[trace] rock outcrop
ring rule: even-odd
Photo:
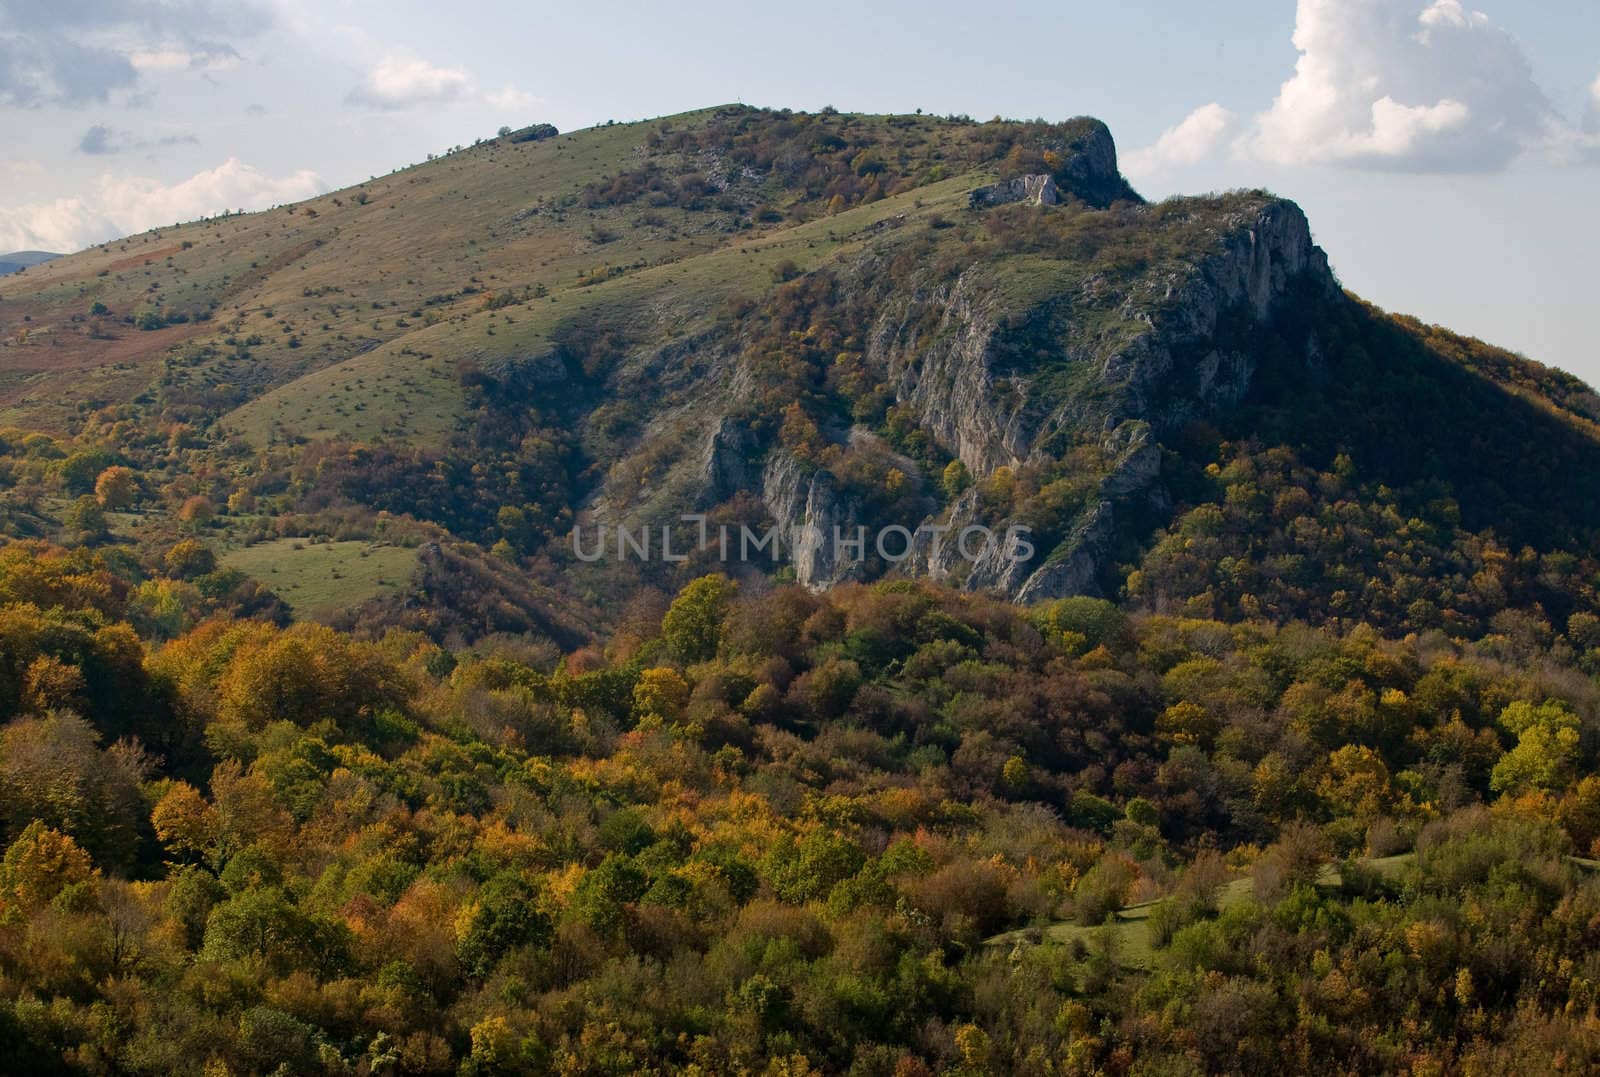
[[[1077,130],[1056,173],[1058,187],[1069,192],[1090,205],[1103,207],[1122,200],[1141,201],[1120,172],[1115,143],[1111,131],[1103,122],[1090,118],[1080,118],[1069,123]]]
[[[810,470],[786,450],[772,452],[762,474],[762,497],[777,527],[780,542],[800,584],[812,590],[822,590],[862,574],[863,563],[835,539],[836,534],[853,535],[860,521],[854,505],[840,496],[834,476],[826,470]]]
[[[1056,205],[1059,200],[1056,184],[1051,174],[1018,176],[990,185],[975,189],[969,196],[969,205],[973,208],[983,208],[1005,204],[1023,202],[1038,205]]]
[[[700,483],[701,491],[699,507],[709,507],[753,486],[754,475],[750,460],[754,446],[749,431],[723,416],[716,420],[707,439],[700,467]]]
[[[1078,118],[1061,125],[1064,138],[1049,148],[1055,170],[1052,174],[1018,176],[974,191],[968,201],[973,208],[980,208],[1022,201],[1031,201],[1037,204],[1054,204],[1067,195],[1096,208],[1103,208],[1119,201],[1138,202],[1142,201],[1119,171],[1115,142],[1109,129],[1103,122],[1090,118]]]
[[[913,410],[920,425],[975,475],[987,475],[1000,466],[1015,466],[1028,456],[1032,435],[1022,409],[996,392],[993,349],[999,334],[997,303],[975,275],[964,275],[952,287],[921,296],[891,296],[884,305],[868,340],[869,361],[886,371],[899,401]],[[929,307],[939,311],[931,335],[925,331]]]

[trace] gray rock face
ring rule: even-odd
[[[1111,472],[1101,483],[1102,493],[1111,498],[1122,498],[1146,489],[1159,477],[1161,462],[1161,449],[1153,440],[1149,424],[1140,420],[1128,420],[1112,430],[1102,441],[1102,448],[1116,460]]]
[[[1116,503],[1154,495],[1159,491],[1160,447],[1152,441],[1149,424],[1136,420],[1123,423],[1105,437],[1102,446],[1113,458],[1113,465],[1098,486],[1101,497],[1081,516],[1066,539],[1053,549],[1038,549],[1027,561],[1017,558],[1017,548],[1006,541],[1013,520],[988,525],[996,540],[971,561],[964,577],[958,577],[967,553],[960,548],[958,536],[968,528],[984,526],[976,489],[969,489],[954,502],[944,521],[925,520],[923,528],[941,527],[943,541],[935,542],[930,533],[920,536],[910,573],[943,580],[957,576],[966,590],[999,592],[1024,603],[1069,595],[1098,593],[1097,578],[1116,537]],[[968,551],[979,548],[975,537]]]
[[[1111,279],[1088,269],[1033,288],[1002,280],[990,260],[922,287],[903,278],[887,289],[872,251],[838,275],[837,288],[871,304],[872,318],[862,338],[863,361],[921,429],[981,481],[1002,467],[1050,464],[1080,446],[1094,473],[1075,477],[1092,491],[1083,510],[1052,535],[1038,536],[1032,557],[1019,561],[1003,538],[1018,521],[992,518],[971,489],[939,516],[925,519],[903,570],[1030,603],[1094,591],[1134,526],[1143,526],[1166,505],[1161,443],[1195,417],[1223,415],[1243,399],[1255,375],[1255,356],[1239,320],[1265,322],[1289,294],[1338,292],[1325,256],[1313,243],[1305,217],[1293,203],[1256,201],[1232,218],[1218,218],[1216,243],[1196,246],[1192,261]],[[758,492],[782,536],[783,552],[801,584],[816,591],[881,571],[880,559],[835,541],[869,522],[832,473],[811,468],[727,416],[757,382],[734,351],[706,367],[711,343],[691,340],[678,350],[717,374],[716,390],[684,386],[702,413],[720,416],[691,436],[684,411],[682,469],[669,475],[699,509],[720,503],[741,491]],[[690,366],[663,352],[639,384],[672,387]],[[1107,134],[1104,148],[1091,136],[1080,150],[1086,182],[1116,160]],[[1055,187],[1038,176],[1018,178],[995,198],[1050,197]],[[984,526],[999,540],[973,556],[956,541],[965,528]],[[841,428],[823,433],[845,456],[874,449]],[[1159,213],[1156,208],[1131,205],[1111,211],[1134,216]],[[1306,342],[1304,361],[1314,366],[1322,361],[1315,340]],[[892,521],[916,529],[917,520]]]
[[[1109,128],[1102,122],[1090,119],[1079,120],[1084,131],[1058,171],[1060,185],[1089,204],[1102,207],[1120,199],[1138,199],[1119,172],[1115,142]]]
[[[1035,175],[1017,177],[973,192],[969,205],[978,208],[1020,201],[1033,201],[1039,204],[1055,204],[1065,193],[1089,205],[1102,208],[1118,201],[1139,202],[1139,197],[1120,174],[1115,143],[1109,128],[1098,120],[1080,118],[1068,123],[1071,132],[1069,140],[1047,147],[1060,158],[1053,176]]]
[[[963,528],[980,524],[977,489],[968,489],[953,502],[944,521],[945,530],[937,542],[934,535],[925,531],[918,535],[911,570],[914,574],[924,574],[935,579],[946,579],[958,568],[959,552],[952,536],[958,536]]]
[[[747,430],[725,417],[720,417],[714,424],[707,440],[700,467],[700,482],[701,492],[698,507],[703,508],[721,502],[740,490],[753,486],[750,461],[752,440]]]
[[[1177,300],[1163,318],[1168,333],[1175,337],[1206,337],[1214,333],[1220,314],[1241,304],[1247,304],[1258,320],[1265,320],[1273,304],[1295,278],[1308,277],[1327,290],[1335,287],[1325,253],[1312,242],[1308,221],[1297,205],[1286,200],[1270,203],[1225,239],[1223,252],[1207,260],[1195,276],[1170,290]]]
[[[848,547],[835,541],[836,531],[849,539],[860,522],[852,504],[840,497],[834,476],[826,470],[808,471],[792,454],[780,449],[770,455],[762,476],[762,496],[779,530],[783,549],[794,569],[798,583],[813,591],[820,591],[860,575],[864,566]]]
[[[944,580],[959,578],[966,589],[1010,593],[1021,587],[1029,572],[1027,564],[1012,557],[1005,530],[989,527],[981,513],[977,489],[969,489],[957,498],[942,521],[930,517],[918,530],[913,557],[905,567],[909,574]]]
[[[1001,466],[1015,466],[1025,458],[1030,448],[1030,432],[1019,407],[1008,407],[995,388],[993,349],[998,334],[993,299],[975,277],[964,275],[952,288],[929,295],[891,300],[878,318],[868,343],[869,360],[886,368],[899,401],[913,408],[920,424],[975,475],[984,476]],[[941,312],[930,339],[923,337],[923,315],[929,305]]]
[[[1054,178],[1048,174],[1019,176],[973,190],[969,197],[969,205],[975,209],[1019,202],[1024,202],[1036,205],[1056,205],[1059,200]]]
[[[1197,415],[1218,413],[1237,405],[1249,388],[1255,365],[1248,353],[1226,353],[1214,346],[1222,320],[1239,309],[1264,322],[1280,299],[1300,281],[1331,294],[1336,288],[1324,253],[1311,242],[1308,222],[1293,203],[1272,203],[1230,235],[1220,253],[1203,261],[1187,278],[1171,282],[1151,311],[1128,318],[1139,330],[1115,346],[1068,357],[1093,372],[1088,384],[1063,398],[1027,371],[1006,371],[1007,337],[981,284],[966,275],[945,294],[921,298],[943,308],[934,342],[919,340],[907,327],[922,324],[916,304],[885,313],[871,342],[891,375],[898,399],[913,408],[921,424],[980,479],[1000,467],[1047,459],[1046,445],[1059,435],[1079,438],[1085,430],[1104,429],[1101,446],[1111,465],[1099,485],[1100,497],[1055,550],[1039,550],[1031,563],[1016,564],[999,557],[982,559],[966,574],[965,587],[999,592],[1024,602],[1091,592],[1116,535],[1117,505],[1162,502],[1160,438]],[[951,549],[921,545],[917,571],[940,579],[958,569]],[[947,521],[956,531],[977,521],[971,491],[952,506]],[[1313,341],[1306,362],[1318,361]]]
[[[1114,426],[1134,417],[1153,423],[1157,436],[1178,428],[1197,413],[1234,406],[1248,389],[1254,366],[1248,356],[1195,349],[1213,340],[1223,316],[1245,304],[1261,320],[1295,279],[1309,277],[1325,290],[1335,288],[1324,253],[1312,244],[1304,215],[1291,203],[1274,203],[1185,280],[1171,282],[1154,315],[1131,313],[1126,321],[1138,331],[1102,351],[1091,340],[1081,354],[1064,357],[1094,370],[1090,391],[1055,400],[1028,370],[1010,371],[1007,339],[992,292],[979,273],[964,274],[951,288],[887,301],[868,342],[869,358],[887,369],[898,400],[912,408],[921,424],[977,477],[1035,458],[1039,444],[1058,431]],[[931,334],[925,328],[930,307],[938,316]]]
[[[1106,554],[1116,535],[1115,514],[1112,504],[1103,501],[1096,505],[1074,529],[1072,534],[1047,559],[1011,596],[1020,603],[1027,604],[1045,600],[1076,595],[1098,595],[1096,582]]]
[[[1253,355],[1221,350],[1216,345],[1223,318],[1242,308],[1259,323],[1267,321],[1275,304],[1299,281],[1329,296],[1337,291],[1324,251],[1312,244],[1308,222],[1297,205],[1287,201],[1271,203],[1227,236],[1222,252],[1205,260],[1185,279],[1170,283],[1148,331],[1125,348],[1104,356],[1100,380],[1122,398],[1112,418],[1146,417],[1161,435],[1176,429],[1197,415],[1225,411],[1237,405],[1248,391],[1255,372]]]

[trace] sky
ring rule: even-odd
[[[482,0],[467,7],[401,0],[0,0],[0,250],[71,250],[143,229],[231,209],[259,209],[348,185],[510,126],[549,121],[566,130],[738,101],[772,107],[1058,119],[1094,114],[1112,126],[1129,179],[1148,197],[1262,186],[1300,202],[1345,286],[1377,304],[1472,334],[1600,383],[1600,350],[1591,327],[1600,238],[1600,5],[1591,0],[1231,0],[1223,5],[1164,0],[973,4],[971,0],[787,5],[509,2]]]

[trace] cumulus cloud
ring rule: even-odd
[[[71,197],[0,210],[0,250],[36,249],[67,252],[151,228],[239,209],[251,210],[301,200],[324,192],[329,188],[314,172],[304,170],[280,177],[269,176],[235,158],[230,158],[221,165],[170,185],[150,178],[102,175],[93,197]]]
[[[16,0],[0,5],[0,104],[30,108],[106,101],[115,92],[135,92],[143,71],[179,66],[207,69],[236,61],[238,55],[227,39],[254,35],[266,28],[270,20],[264,9],[253,4],[190,0],[177,4],[160,0]]]
[[[1585,154],[1591,141],[1558,114],[1537,83],[1524,49],[1512,35],[1459,0],[1298,0],[1293,43],[1300,54],[1292,75],[1283,83],[1275,100],[1234,139],[1217,138],[1220,106],[1202,108],[1131,159],[1155,170],[1198,162],[1227,148],[1237,157],[1281,164],[1330,164],[1382,170],[1449,173],[1497,171],[1531,150],[1570,160]],[[1599,102],[1583,122],[1600,125]]]
[[[1293,77],[1284,83],[1273,106],[1260,116],[1244,147],[1258,157],[1280,163],[1327,162],[1418,171],[1489,171],[1503,168],[1525,150],[1546,140],[1558,118],[1536,82],[1519,42],[1482,13],[1466,9],[1459,0],[1438,0],[1421,8],[1415,0],[1299,0],[1293,41],[1300,54]]]
[[[509,85],[494,91],[483,91],[468,72],[457,68],[440,67],[422,59],[388,56],[381,60],[347,96],[347,104],[390,111],[398,111],[468,102],[480,102],[502,111],[522,110],[534,105],[538,99]]]
[[[1161,172],[1171,168],[1196,164],[1215,155],[1234,134],[1238,117],[1218,103],[1211,103],[1197,109],[1177,125],[1163,132],[1152,146],[1130,152],[1123,157],[1124,170],[1130,175],[1137,177]]]
[[[474,92],[473,81],[465,71],[437,66],[423,60],[386,57],[377,64],[348,96],[349,103],[387,110],[402,110],[423,106],[453,103],[469,96]]]
[[[1590,87],[1584,120],[1584,130],[1587,134],[1600,135],[1600,76],[1595,81]]]

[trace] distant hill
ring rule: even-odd
[[[62,256],[58,254],[38,251],[23,251],[0,255],[0,276],[5,276]]]

